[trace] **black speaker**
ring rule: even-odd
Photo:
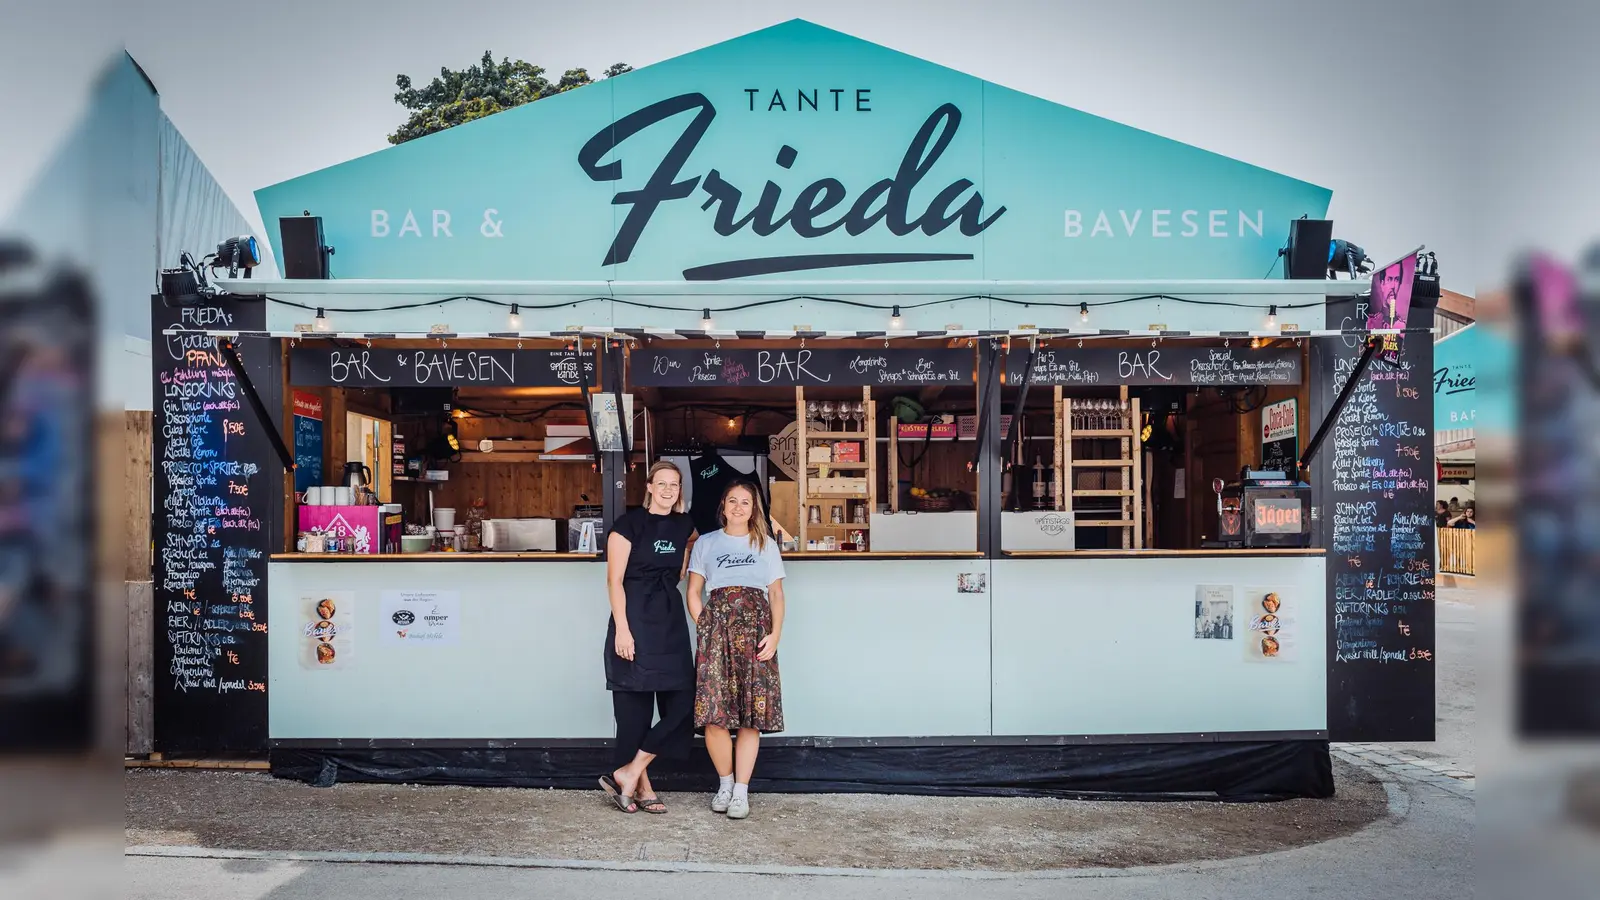
[[[1329,246],[1332,240],[1332,220],[1313,220],[1301,218],[1291,221],[1283,275],[1287,279],[1325,280],[1327,271]]]
[[[1432,252],[1419,253],[1414,279],[1411,306],[1415,309],[1432,309],[1438,306],[1441,296],[1441,285],[1438,272],[1436,255]]]
[[[327,279],[329,275],[329,256],[333,254],[333,248],[325,247],[321,216],[304,216],[298,217],[280,217],[280,227],[283,274],[286,279]]]

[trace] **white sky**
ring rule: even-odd
[[[1329,187],[1336,232],[1385,260],[1424,242],[1438,253],[1446,287],[1472,293],[1478,280],[1499,281],[1510,249],[1528,240],[1570,254],[1592,236],[1597,134],[1588,70],[1598,4],[1572,1],[1570,10],[1534,14],[1530,6],[1466,17],[1464,4],[1423,0],[1296,3],[1285,0],[1181,0],[926,2],[699,0],[588,3],[299,0],[233,5],[191,0],[51,0],[0,0],[0,64],[10,88],[0,100],[0,122],[29,124],[0,131],[0,211],[10,206],[71,122],[92,72],[122,40],[159,88],[165,110],[247,217],[259,226],[253,190],[382,148],[404,112],[391,101],[397,72],[425,83],[442,65],[459,69],[484,52],[533,60],[556,73],[576,65],[597,72],[616,60],[642,66],[797,16],[1017,89]],[[1536,165],[1518,155],[1532,148],[1541,155]]]

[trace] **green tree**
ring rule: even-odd
[[[395,101],[410,112],[407,121],[388,137],[389,142],[396,145],[591,83],[593,79],[584,68],[568,69],[555,83],[548,79],[544,68],[522,60],[512,61],[504,57],[498,64],[487,50],[478,64],[459,71],[441,68],[440,75],[422,89],[415,88],[410,76],[397,75]],[[607,68],[601,78],[610,78],[632,70],[632,66],[618,62]]]

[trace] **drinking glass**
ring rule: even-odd
[[[808,423],[819,421],[819,413],[818,404],[815,400],[806,402],[806,417]]]
[[[865,431],[866,410],[864,402],[860,401],[856,401],[853,405],[853,412],[856,423],[856,431]]]
[[[824,431],[833,431],[832,424],[835,411],[835,407],[833,401],[822,401],[820,409],[824,424]]]

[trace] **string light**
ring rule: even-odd
[[[512,304],[510,312],[508,316],[508,325],[510,330],[519,332],[522,328],[522,320],[518,304]]]
[[[1270,305],[1268,314],[1266,320],[1266,328],[1270,330],[1277,327],[1277,305]]]
[[[1087,323],[1089,319],[1089,312],[1087,302],[1080,302],[1079,307],[1079,312],[1080,322]]]
[[[703,331],[710,331],[713,327],[713,321],[711,311],[708,307],[702,310],[701,327]]]
[[[899,305],[894,305],[892,309],[890,320],[890,327],[896,329],[902,327],[903,321]]]
[[[736,418],[729,418],[727,422],[727,426],[730,430],[735,428],[737,425]]]
[[[326,316],[324,308],[317,308],[313,326],[315,332],[325,333],[332,331],[331,326]]]

